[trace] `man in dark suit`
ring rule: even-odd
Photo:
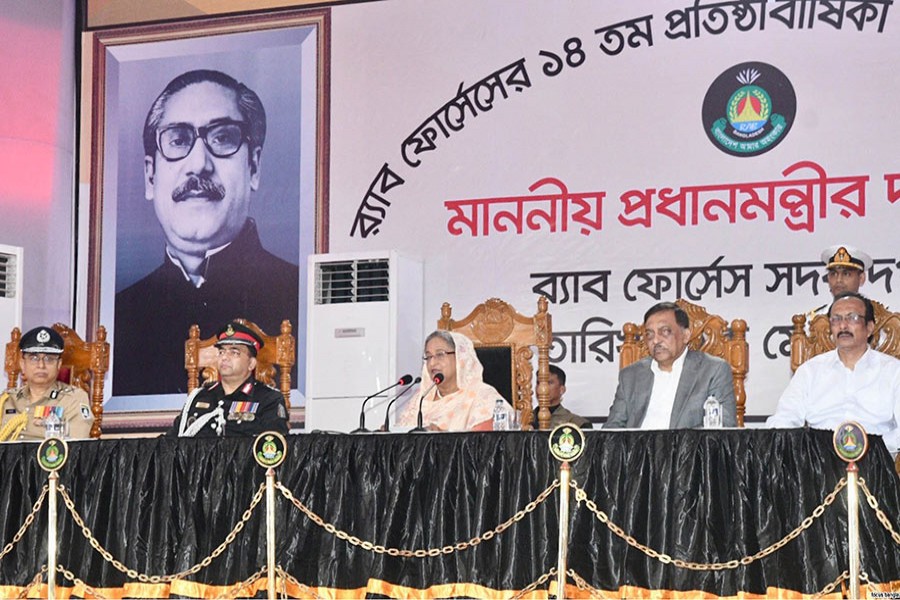
[[[703,404],[709,396],[714,396],[721,404],[723,426],[736,427],[736,410],[731,369],[727,362],[707,354],[686,349],[690,334],[690,318],[676,303],[662,302],[652,307],[644,316],[644,338],[649,356],[621,370],[614,401],[604,428],[676,429],[702,427],[704,413]]]
[[[218,328],[221,323],[237,317],[248,319],[269,333],[278,332],[284,319],[297,323],[299,267],[264,250],[254,220],[249,217],[250,199],[259,186],[261,155],[266,133],[266,115],[257,93],[219,71],[199,70],[184,73],[171,81],[149,109],[143,132],[145,199],[151,202],[166,239],[162,266],[116,295],[113,349],[113,396],[184,392],[186,385],[183,345],[192,324],[198,324],[203,336]]]

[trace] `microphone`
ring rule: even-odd
[[[434,376],[432,385],[423,393],[421,394],[419,404],[417,418],[417,427],[409,431],[412,432],[422,432],[426,431],[423,426],[423,410],[422,412],[424,398],[429,393],[444,380],[444,376],[442,373],[438,373]]]
[[[355,433],[370,432],[365,426],[365,406],[368,401],[373,398],[400,385],[408,385],[413,379],[410,374],[404,374],[397,383],[391,385],[365,398],[361,406],[359,421],[359,427],[350,433]]]
[[[387,406],[383,427],[383,431],[388,432],[390,431],[389,426],[390,409],[394,402],[404,395],[417,384],[421,382],[421,377],[416,377],[414,381],[409,386],[405,388],[390,401]]]

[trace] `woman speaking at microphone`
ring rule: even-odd
[[[483,381],[483,368],[476,355],[473,343],[465,335],[444,331],[435,331],[426,338],[423,359],[422,383],[418,392],[407,405],[397,422],[401,426],[416,426],[420,402],[422,407],[422,424],[426,429],[434,431],[487,431],[492,429],[492,416],[496,399],[502,397],[497,390]],[[439,373],[444,379],[435,386],[433,382]]]

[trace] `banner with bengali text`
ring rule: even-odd
[[[726,318],[747,321],[750,356],[746,411],[749,422],[771,413],[790,376],[789,341],[792,316],[826,305],[831,299],[819,254],[838,242],[862,248],[875,259],[861,292],[895,310],[900,308],[900,244],[895,231],[900,220],[900,123],[895,109],[900,86],[894,67],[900,52],[900,9],[890,0],[731,0],[649,0],[638,2],[527,0],[394,0],[333,8],[329,251],[346,252],[395,249],[424,260],[426,330],[432,329],[446,300],[458,319],[489,297],[501,297],[523,314],[534,314],[539,293],[549,299],[555,337],[550,359],[568,372],[566,407],[587,417],[606,417],[615,392],[622,328],[657,301],[684,298]]]

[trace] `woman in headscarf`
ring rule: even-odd
[[[476,431],[492,429],[492,418],[496,400],[503,397],[497,390],[483,381],[483,368],[476,355],[473,343],[465,335],[444,331],[435,331],[426,338],[421,388],[407,405],[397,422],[401,426],[416,426],[421,394],[430,388],[437,373],[443,374],[444,380],[429,392],[422,401],[423,425],[427,429],[439,431]]]

